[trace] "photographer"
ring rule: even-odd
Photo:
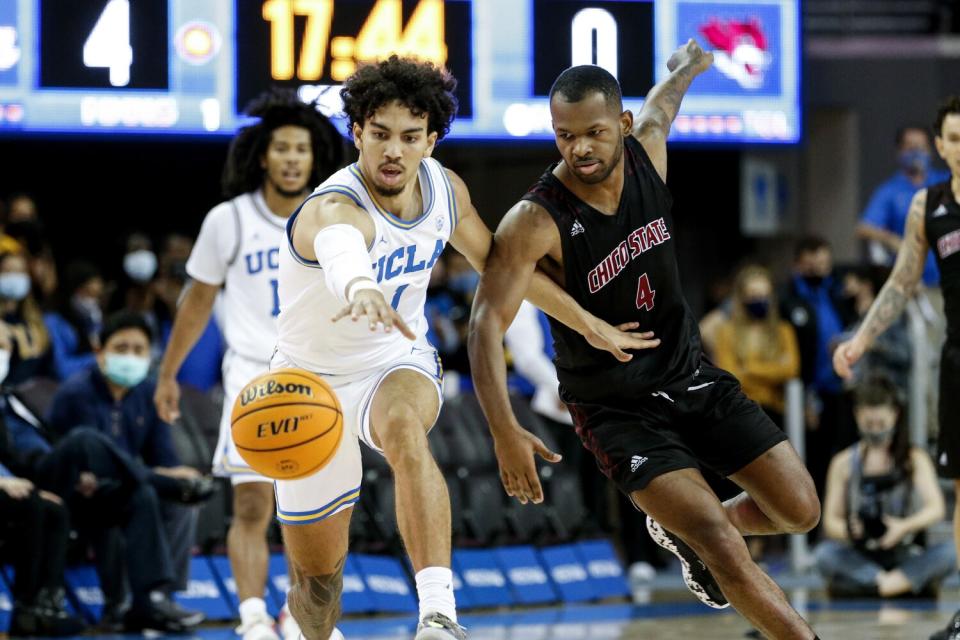
[[[818,566],[827,580],[830,594],[841,597],[894,597],[910,593],[917,594],[934,589],[955,565],[955,554],[950,541],[925,548],[916,543],[917,535],[944,517],[945,509],[932,461],[924,450],[910,445],[902,404],[896,386],[886,377],[871,377],[855,390],[855,417],[861,440],[834,457],[829,468],[823,514],[824,532],[829,539],[820,544],[815,551]]]

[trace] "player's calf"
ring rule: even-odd
[[[288,601],[290,609],[300,626],[302,635],[308,640],[328,640],[333,632],[335,624],[341,613],[341,596],[345,555],[339,559],[333,572],[319,575],[310,575],[302,566],[297,572],[296,581],[288,593]]]

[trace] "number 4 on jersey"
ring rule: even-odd
[[[655,290],[651,289],[648,274],[644,273],[639,279],[637,292],[636,303],[638,309],[644,309],[647,311],[652,311],[654,307]]]

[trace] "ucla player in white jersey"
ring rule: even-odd
[[[454,78],[432,65],[396,58],[362,67],[347,80],[341,92],[359,156],[358,162],[329,177],[287,222],[287,246],[281,251],[279,341],[271,368],[294,366],[318,373],[330,383],[342,404],[345,436],[330,463],[310,478],[276,482],[278,514],[295,580],[288,601],[307,640],[328,640],[338,616],[350,515],[359,497],[362,473],[359,440],[384,455],[394,474],[398,526],[414,569],[420,608],[417,640],[460,640],[467,636],[457,621],[450,566],[451,544],[449,499],[445,482],[430,452],[426,437],[441,407],[441,369],[438,355],[425,338],[424,303],[431,270],[448,241],[481,272],[491,245],[491,235],[472,205],[465,183],[430,157],[437,141],[447,132],[455,113]],[[620,349],[636,347],[639,337],[608,325],[587,314],[549,279],[539,273],[530,286],[529,297],[547,312],[621,358],[630,358]],[[549,461],[560,459],[531,434],[526,445]]]
[[[227,538],[227,549],[238,593],[241,624],[237,631],[246,640],[277,640],[278,636],[263,599],[268,567],[267,529],[274,512],[273,481],[253,472],[236,451],[230,433],[229,418],[234,398],[248,381],[266,370],[277,339],[276,320],[279,310],[277,283],[280,255],[286,221],[312,187],[327,177],[342,161],[343,140],[333,127],[313,106],[300,101],[294,92],[274,91],[259,97],[246,111],[260,121],[240,130],[230,147],[223,182],[228,199],[208,212],[186,267],[193,281],[179,306],[170,339],[161,364],[155,400],[160,416],[170,423],[178,417],[179,389],[176,379],[177,372],[210,319],[216,298],[221,297],[219,311],[228,348],[222,366],[225,395],[219,441],[214,455],[213,472],[230,478],[233,486],[233,516]],[[299,631],[288,613],[280,616],[283,636],[299,637]]]

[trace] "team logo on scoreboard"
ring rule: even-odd
[[[714,50],[715,67],[719,72],[735,81],[744,89],[759,89],[763,83],[765,70],[770,66],[772,57],[768,49],[768,39],[759,21],[754,18],[747,20],[724,19],[714,17],[700,27],[700,31]]]

